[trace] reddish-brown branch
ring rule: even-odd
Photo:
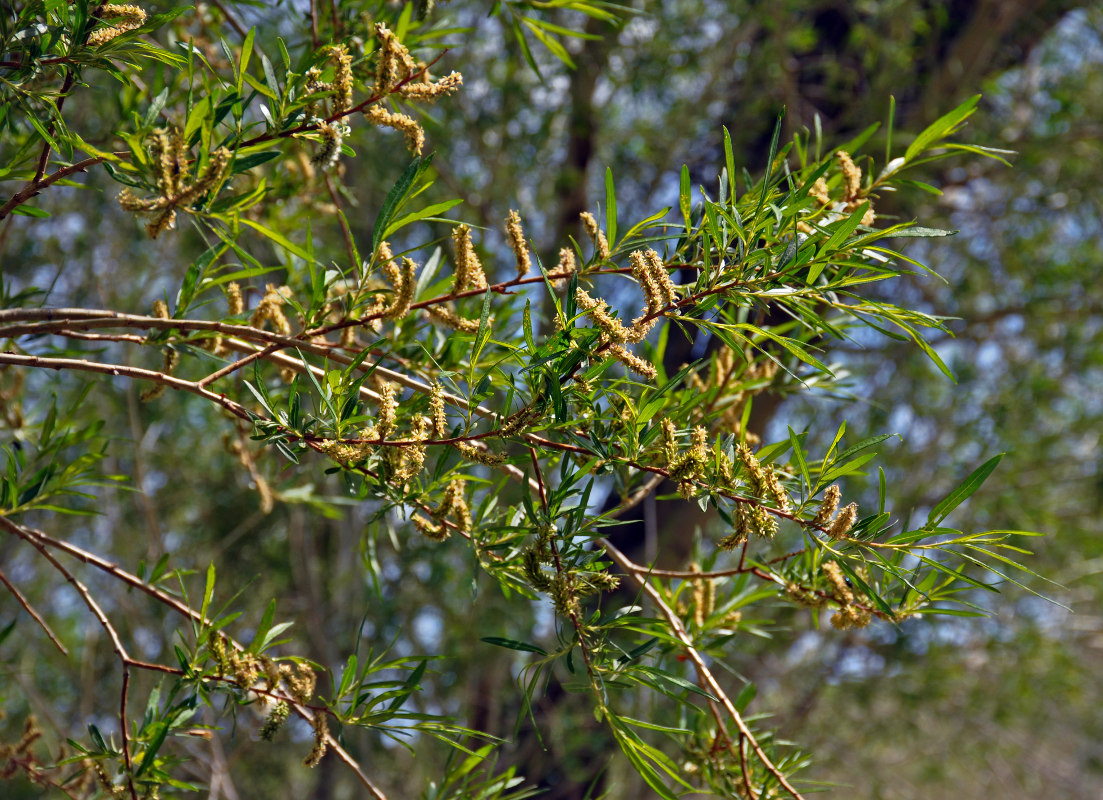
[[[127,698],[129,683],[129,667],[130,657],[115,628],[86,586],[77,579],[53,554],[46,546],[32,537],[23,536],[22,538],[32,544],[40,553],[74,588],[96,618],[110,639],[114,650],[122,665],[122,681],[119,718],[122,752],[126,769],[129,792],[132,800],[139,800],[131,775],[133,766],[131,758],[127,715]],[[6,519],[0,518],[0,522],[8,523]]]
[[[0,354],[0,364],[8,364],[36,368],[83,371],[118,377],[126,377],[165,385],[171,388],[196,394],[220,406],[241,419],[252,421],[253,417],[245,407],[221,395],[206,390],[192,382],[159,372],[135,367],[111,364],[104,364],[78,359],[30,356],[4,352]]]
[[[248,35],[248,30],[229,10],[221,0],[212,0],[213,4],[221,13],[226,21],[243,40]]]
[[[69,654],[68,650],[52,630],[46,622],[30,604],[26,598],[14,584],[13,585],[1,569],[0,571],[0,580],[16,599],[28,614],[34,619],[62,654],[68,656]]]
[[[0,515],[0,528],[30,543],[45,555],[49,552],[47,548],[64,552],[87,564],[103,571],[127,585],[142,591],[183,616],[204,625],[211,624],[201,614],[183,603],[114,564],[70,543],[53,538],[39,530],[23,527]],[[375,800],[387,800],[385,795],[366,774],[358,763],[332,734],[327,733],[326,740],[328,748],[355,773],[360,781]],[[313,722],[315,712],[311,708],[297,701],[290,701],[289,705],[300,717],[309,722]],[[130,665],[167,671],[173,669],[137,661],[128,657],[127,661]],[[232,645],[239,650],[244,650],[243,646],[231,639]],[[47,558],[56,563],[51,553]]]
[[[88,158],[57,170],[50,175],[44,177],[40,176],[30,182],[0,207],[0,220],[4,219],[17,207],[36,195],[43,189],[60,180],[78,172],[86,171],[89,167],[94,166],[107,160],[106,156],[97,156]],[[129,155],[129,153],[117,154],[115,155]]]
[[[658,608],[685,649],[686,654],[709,691],[722,705],[765,768],[795,800],[803,800],[802,796],[766,753],[730,699],[711,672],[693,642],[681,620],[643,574],[633,569],[634,565],[622,552],[606,539],[599,539],[599,543],[614,562],[619,565]]]

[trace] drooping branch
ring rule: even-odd
[[[635,567],[634,563],[606,539],[599,539],[599,543],[614,562],[618,564],[652,601],[660,611],[676,637],[682,644],[688,657],[708,691],[716,697],[766,769],[795,800],[803,800],[802,796],[788,780],[784,774],[770,759],[741,715],[709,669],[693,642],[680,618],[642,574]]]
[[[159,667],[134,660],[128,655],[111,623],[86,588],[69,573],[50,551],[60,551],[104,572],[125,585],[143,592],[184,617],[205,626],[212,623],[191,607],[115,564],[71,543],[54,538],[40,530],[22,526],[0,515],[0,526],[11,534],[31,544],[76,587],[85,601],[112,638],[113,645],[123,661],[124,667],[137,666],[148,669]],[[327,747],[353,772],[375,800],[387,800],[386,796],[364,771],[362,767],[328,730],[325,735]],[[282,698],[299,717],[313,725],[317,711],[295,698]],[[229,637],[230,644],[238,651],[245,651],[244,646]],[[125,715],[125,681],[122,710]],[[127,742],[124,722],[124,749]],[[175,672],[174,668],[167,668],[163,671]],[[127,755],[128,772],[131,764]],[[124,671],[124,681],[128,680]]]

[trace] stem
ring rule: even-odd
[[[598,539],[599,543],[614,562],[621,566],[644,593],[648,595],[658,608],[685,649],[687,656],[694,665],[700,678],[722,705],[765,768],[795,800],[805,800],[767,755],[742,717],[707,666],[677,614],[669,607],[658,592],[638,570],[637,566],[607,539]]]

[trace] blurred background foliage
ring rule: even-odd
[[[996,612],[990,620],[918,620],[861,631],[787,634],[799,611],[782,611],[736,661],[742,676],[757,683],[761,707],[780,709],[772,723],[819,757],[805,777],[839,784],[828,796],[864,798],[1098,796],[1103,794],[1103,690],[1097,668],[1103,648],[1103,471],[1103,289],[1098,279],[1103,235],[1103,5],[1063,0],[949,2],[800,0],[635,2],[611,22],[562,9],[547,16],[588,36],[561,39],[570,65],[531,36],[517,38],[513,24],[539,4],[450,2],[439,6],[425,24],[472,30],[447,57],[465,72],[465,90],[425,119],[437,171],[436,200],[462,197],[458,217],[493,231],[509,209],[518,207],[545,263],[602,197],[605,167],[615,174],[621,219],[638,218],[677,199],[679,165],[688,163],[695,182],[712,187],[725,124],[744,166],[761,172],[776,114],[784,106],[786,133],[821,128],[825,142],[838,144],[884,118],[895,95],[897,130],[915,131],[971,94],[985,93],[966,135],[978,144],[1015,149],[1013,170],[980,158],[939,162],[924,186],[877,210],[963,231],[952,239],[926,240],[911,252],[947,277],[945,284],[925,275],[891,288],[925,311],[959,318],[937,348],[958,377],[952,385],[910,344],[863,336],[826,354],[851,375],[854,404],[833,397],[763,398],[756,423],[768,442],[794,430],[832,431],[843,416],[856,437],[893,431],[903,442],[882,451],[897,507],[924,510],[984,457],[1008,452],[995,476],[959,513],[960,527],[1042,530],[1031,567],[1055,581],[1030,583],[1059,606],[1010,584],[1002,594],[974,598]],[[172,551],[175,566],[202,570],[213,560],[235,565],[245,607],[276,595],[303,652],[337,671],[360,626],[360,648],[450,654],[433,665],[421,702],[467,717],[461,724],[514,737],[499,756],[555,798],[583,797],[591,784],[624,798],[635,792],[588,710],[551,685],[535,710],[540,736],[522,716],[515,682],[523,659],[478,641],[480,636],[554,637],[547,609],[510,615],[466,554],[415,537],[402,539],[336,498],[338,484],[285,478],[271,452],[258,459],[279,500],[269,513],[233,452],[231,427],[213,410],[172,394],[143,405],[131,388],[87,397],[102,417],[128,421],[131,442],[108,450],[112,471],[135,476],[136,491],[107,491],[98,517],[63,519],[54,533],[131,565]],[[118,189],[101,174],[88,175],[85,190],[59,189],[43,201],[51,220],[9,219],[0,231],[4,290],[48,284],[73,307],[146,308],[180,281],[174,270],[200,243],[188,234],[151,242],[112,199]],[[30,591],[31,599],[59,614],[58,634],[78,646],[74,660],[62,663],[40,637],[11,636],[0,644],[0,692],[7,715],[0,736],[11,741],[28,710],[54,732],[79,730],[94,719],[101,682],[115,681],[110,646],[88,615]],[[331,759],[309,773],[283,750],[234,735],[194,746],[196,778],[217,777],[211,797],[347,797],[351,790]],[[376,207],[405,161],[397,135],[358,139],[358,159],[345,159],[353,231],[368,238]],[[397,797],[425,796],[447,748],[419,744],[417,755],[377,740],[372,775]],[[155,659],[172,632],[142,596],[113,594],[131,636]],[[226,3],[247,26],[300,28],[303,3]],[[104,94],[76,93],[65,115],[94,143]],[[6,573],[26,588],[39,566],[5,537],[0,552]],[[341,235],[324,217],[289,202],[284,225],[313,225],[318,237]],[[876,496],[873,481],[844,485],[844,497]],[[37,789],[5,783],[5,797],[34,797]],[[6,595],[0,605],[0,626],[20,612]],[[44,403],[52,376],[30,375]],[[206,35],[184,16],[176,35]],[[216,28],[223,18],[217,3],[201,10]],[[300,751],[310,736],[305,728],[287,736]],[[341,12],[356,20],[357,3],[341,3]],[[0,391],[10,391],[15,375],[4,371]],[[878,154],[879,130],[866,149]],[[314,202],[330,202],[321,184]]]

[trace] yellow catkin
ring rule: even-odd
[[[425,132],[416,120],[405,114],[390,111],[379,105],[373,105],[364,113],[373,124],[391,128],[402,133],[406,139],[408,148],[415,154],[420,155],[423,149],[425,141]]]
[[[575,252],[572,248],[564,247],[559,250],[558,261],[554,271],[561,276],[553,282],[553,286],[558,290],[563,290],[568,284],[570,278],[578,269],[578,261]]]
[[[410,520],[419,533],[434,541],[443,541],[449,538],[451,534],[450,529],[445,525],[436,523],[419,515],[414,515]]]
[[[625,329],[619,320],[609,315],[608,306],[604,300],[592,298],[589,294],[580,288],[577,288],[575,296],[576,304],[602,332],[605,338],[615,343],[622,344],[629,341],[629,331]]]
[[[426,314],[432,319],[441,322],[458,331],[473,333],[478,331],[480,324],[479,320],[462,317],[452,309],[442,305],[433,305],[425,309]]]
[[[833,588],[833,597],[840,604],[840,608],[830,619],[831,624],[837,629],[844,630],[868,626],[872,618],[872,614],[870,610],[855,605],[855,598],[851,589],[847,584],[845,576],[840,566],[836,562],[830,561],[823,564],[823,571]]]
[[[643,254],[651,275],[659,290],[661,304],[667,306],[677,305],[678,300],[675,285],[671,279],[665,265],[657,252],[650,248]]]
[[[328,719],[324,711],[315,710],[313,719],[314,735],[314,744],[310,753],[304,761],[304,765],[311,768],[317,766],[327,752],[328,723]]]
[[[238,316],[244,312],[244,302],[241,288],[239,284],[235,282],[230,282],[226,288],[226,292],[230,316]]]
[[[825,492],[819,508],[813,520],[813,524],[820,527],[828,526],[832,521],[837,510],[841,495],[841,491],[838,484],[832,484]]]
[[[103,18],[117,18],[119,21],[110,26],[94,31],[88,38],[87,42],[89,46],[94,47],[102,46],[123,33],[139,28],[146,21],[146,12],[138,6],[128,4],[124,5],[106,4],[100,9],[99,16]]]
[[[606,260],[610,258],[611,253],[605,234],[600,228],[594,216],[589,212],[581,212],[580,217],[586,231],[593,244],[595,252],[600,260]]]
[[[162,129],[153,132],[150,153],[158,168],[157,180],[160,198],[138,198],[128,189],[124,189],[118,196],[119,205],[125,210],[153,217],[146,227],[151,238],[157,238],[163,231],[175,228],[177,206],[185,206],[220,186],[232,155],[227,148],[220,148],[210,153],[205,169],[195,182],[189,185],[185,182],[187,163],[185,147],[179,131],[175,130],[170,133]]]
[[[431,417],[433,434],[435,438],[440,439],[447,438],[449,431],[445,406],[443,389],[439,383],[434,383],[431,390],[429,408]]]
[[[352,64],[352,59],[346,46],[342,44],[330,46],[329,57],[335,66],[335,74],[333,86],[335,92],[333,113],[342,113],[349,110],[352,106],[353,91]]]
[[[848,535],[857,518],[858,508],[857,504],[851,503],[841,511],[832,524],[828,531],[828,535],[836,539],[844,538]]]
[[[506,222],[506,231],[508,240],[516,260],[518,277],[523,277],[531,270],[531,257],[525,239],[520,217],[517,211],[511,210]]]
[[[654,365],[645,359],[634,354],[624,346],[619,344],[611,344],[609,348],[609,353],[626,366],[629,370],[649,380],[654,380],[657,376],[657,371]]]
[[[791,513],[791,506],[789,496],[780,483],[773,465],[767,467],[765,479],[767,493],[774,500],[776,505],[779,510],[785,513]]]
[[[453,229],[452,235],[456,261],[453,294],[473,289],[483,290],[487,288],[486,277],[481,263],[475,251],[469,226],[462,224]]]
[[[379,410],[377,422],[375,426],[376,432],[375,438],[384,440],[395,431],[397,404],[395,386],[388,382],[382,381],[379,391]]]
[[[845,198],[848,202],[857,198],[861,192],[861,184],[862,174],[860,170],[853,161],[851,157],[847,152],[840,150],[835,154],[842,171],[844,182]]]
[[[435,82],[410,82],[402,86],[398,91],[401,96],[410,101],[431,103],[440,98],[454,93],[462,86],[463,76],[458,72],[454,71]]]
[[[809,191],[809,195],[822,205],[829,205],[831,201],[828,184],[824,178],[820,177],[814,183]]]
[[[396,263],[388,242],[382,241],[377,251],[376,257],[382,271],[393,287],[392,303],[382,312],[384,317],[396,320],[403,318],[408,314],[411,306],[416,288],[416,274],[417,264],[408,258],[402,258],[401,266]]]
[[[473,462],[488,466],[496,466],[500,465],[506,461],[506,456],[502,454],[492,453],[477,447],[469,442],[457,442],[453,445],[464,457]]]
[[[249,322],[250,326],[260,328],[266,321],[271,323],[273,328],[277,333],[288,337],[291,333],[291,327],[281,308],[290,294],[290,289],[285,286],[277,287],[273,284],[267,284],[265,294],[254,311]]]

